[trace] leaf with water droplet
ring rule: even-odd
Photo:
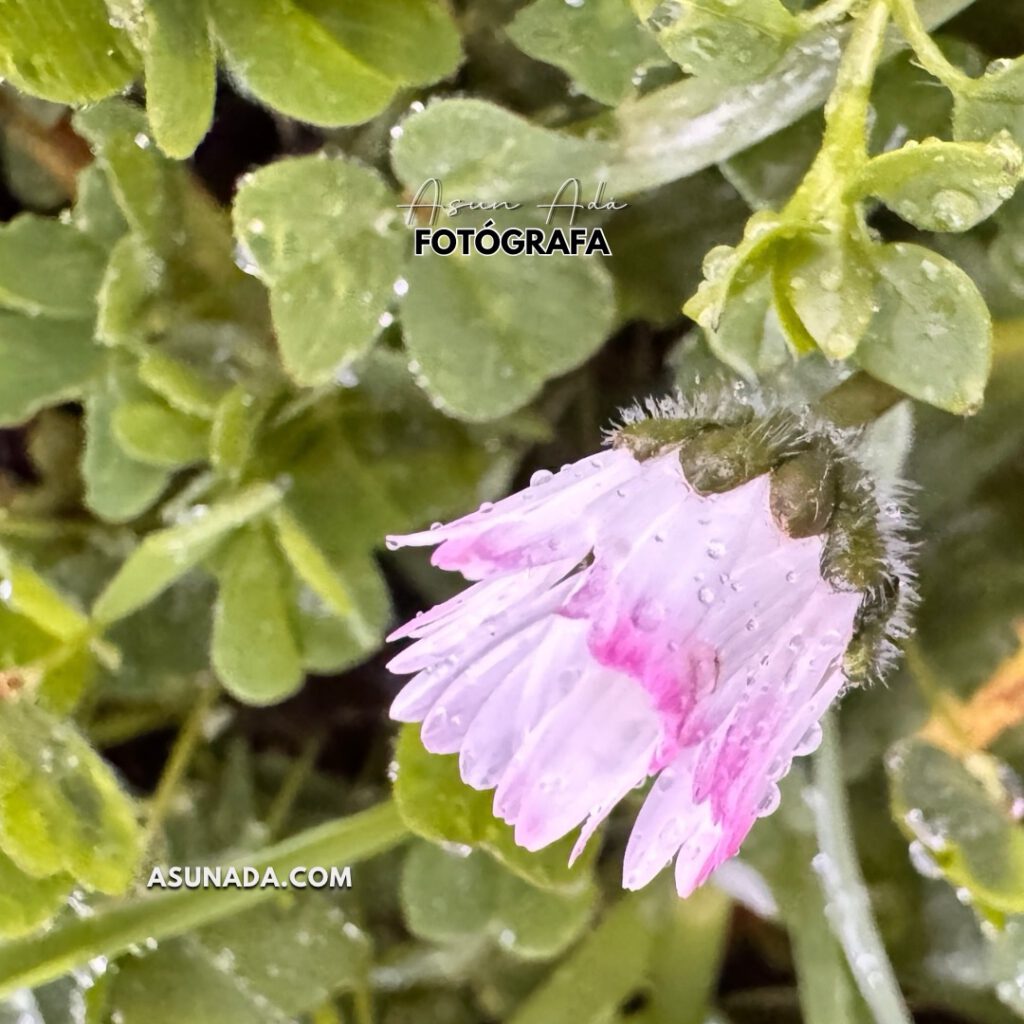
[[[615,105],[636,92],[637,82],[645,68],[665,60],[649,31],[639,23],[622,0],[589,0],[585,3],[571,4],[563,0],[535,0],[517,14],[506,30],[514,43],[530,56],[562,68],[584,92],[603,103]]]
[[[136,956],[122,958],[109,990],[109,1018],[122,1024],[180,1024],[186,1022],[215,1021],[219,1024],[274,1024],[298,1018],[328,1002],[334,995],[359,986],[369,965],[370,944],[367,935],[348,918],[349,895],[324,892],[295,891],[286,899],[274,900]]]
[[[141,849],[136,810],[109,768],[69,721],[60,721],[29,701],[0,701],[0,848],[18,867],[37,878],[71,876],[91,888],[112,893],[122,892],[133,879]]]
[[[944,142],[934,139],[886,153],[871,159],[847,189],[846,198],[851,201],[874,195],[906,221],[925,231],[965,232],[988,217],[1013,194],[1024,166],[1024,153],[1009,135],[1004,132],[989,142]]]
[[[961,757],[917,738],[895,748],[898,756],[888,758],[893,815],[907,836],[921,843],[952,885],[965,888],[983,913],[1010,914],[1024,912],[1024,829],[1016,818],[1015,803],[1021,796],[1008,790],[1005,781],[1013,772],[993,756],[978,752],[965,752]]]
[[[758,77],[771,69],[800,34],[799,21],[779,0],[702,0],[698,3],[681,0],[631,0],[634,10],[650,29],[664,50],[689,74],[728,84],[746,82]]]
[[[963,140],[988,140],[1002,131],[1008,132],[1024,147],[1024,57],[1011,61],[994,61],[983,76],[965,82],[954,93],[954,112],[953,123],[954,137]]]
[[[423,386],[436,402],[455,416],[473,421],[492,420],[519,408],[536,395],[545,381],[577,367],[603,343],[613,323],[614,299],[610,274],[595,258],[569,255],[508,255],[449,257],[428,253],[413,259],[407,272],[409,290],[402,303],[402,320],[407,348],[419,367]]]
[[[210,555],[228,535],[272,509],[282,498],[281,490],[269,484],[254,484],[207,507],[193,510],[191,519],[165,529],[150,533],[125,561],[97,599],[92,612],[94,620],[106,624],[116,622],[147,604],[165,589]]]
[[[271,288],[271,309],[284,368],[301,385],[330,383],[341,368],[366,351],[381,330],[380,317],[393,300],[392,286],[401,269],[405,241],[393,194],[375,172],[346,160],[307,157],[279,161],[247,178],[236,196],[233,214],[236,235],[251,254],[256,274]]]
[[[907,243],[895,243],[871,249],[877,279],[875,298],[878,307],[856,352],[857,362],[873,376],[927,403],[960,414],[974,412],[981,403],[990,368],[992,336],[991,318],[986,304],[968,275],[952,262],[923,247]]]
[[[783,244],[774,269],[773,278],[776,307],[792,341],[799,348],[797,333],[805,331],[812,347],[816,346],[831,359],[845,359],[854,352],[873,315],[874,273],[865,242],[851,233],[837,232],[831,235],[807,234]],[[798,321],[795,328],[783,314],[786,310]]]

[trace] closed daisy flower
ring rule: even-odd
[[[474,581],[463,593],[414,618],[389,639],[414,638],[388,665],[396,673],[414,673],[391,706],[394,719],[422,723],[421,740],[431,753],[459,755],[461,776],[471,787],[494,790],[494,813],[514,826],[516,842],[533,851],[581,827],[574,858],[620,799],[653,776],[626,849],[623,880],[628,889],[643,886],[674,858],[677,891],[686,896],[737,850],[754,822],[778,806],[778,780],[820,741],[819,719],[848,683],[878,672],[900,630],[908,586],[896,505],[880,503],[875,487],[856,461],[842,453],[851,438],[807,414],[759,412],[744,405],[694,409],[673,400],[630,411],[606,450],[553,473],[538,472],[524,490],[452,523],[388,541],[390,546],[436,546],[432,563]]]

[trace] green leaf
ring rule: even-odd
[[[429,252],[412,260],[407,269],[408,292],[402,303],[402,322],[407,346],[425,388],[435,401],[454,415],[473,421],[489,421],[523,406],[536,395],[545,381],[577,367],[600,346],[611,329],[614,313],[612,287],[606,269],[592,259],[575,256],[442,256]]]
[[[56,102],[79,103],[94,101],[126,88],[133,76],[135,55],[125,34],[110,23],[103,0],[76,0],[72,5],[60,0],[5,0],[0,27],[0,75],[22,90]]]
[[[366,65],[403,85],[428,85],[455,71],[461,59],[459,31],[452,15],[442,0],[389,0],[386,9],[374,0],[350,0],[341,6],[332,0],[297,0],[298,6],[319,20],[330,33]]]
[[[99,164],[106,172],[116,200],[131,228],[153,253],[166,254],[176,248],[184,222],[182,170],[153,147],[148,120],[142,110],[122,99],[113,99],[78,112],[74,119],[75,128],[90,142]]]
[[[594,891],[588,887],[570,895],[541,890],[500,866],[490,855],[476,851],[464,856],[427,843],[417,843],[405,859],[400,885],[402,902],[408,926],[413,933],[429,941],[444,942],[473,941],[485,936],[519,957],[547,959],[558,954],[576,938],[588,922],[593,911]]]
[[[155,139],[163,151],[173,158],[183,159],[191,155],[208,130],[213,116],[216,82],[215,56],[207,25],[207,0],[144,0],[145,32],[144,55],[147,108]]]
[[[103,273],[104,260],[102,250],[72,225],[53,219],[24,214],[0,228],[0,305],[34,316],[39,315],[56,318],[92,318],[95,310],[95,298]]]
[[[912,740],[896,746],[887,758],[894,818],[908,836],[920,845],[920,856],[931,859],[953,885],[965,887],[983,911],[1011,914],[1024,912],[1024,830],[1012,814],[1013,795],[1006,789],[1009,768],[988,754],[972,753],[963,760],[923,740]]]
[[[587,937],[530,996],[509,1020],[509,1024],[550,1024],[554,1021],[573,1021],[579,1024],[604,1024],[610,1014],[643,984],[653,946],[652,911],[649,894],[627,896],[612,907]]]
[[[568,867],[568,858],[574,842],[570,836],[536,853],[530,853],[515,844],[510,827],[491,814],[492,794],[469,789],[460,779],[457,756],[432,755],[423,749],[416,726],[405,726],[401,731],[396,750],[397,774],[394,787],[395,801],[406,825],[415,833],[434,842],[480,846],[525,880],[543,889],[564,892],[577,892],[589,884],[589,866],[597,845],[593,843],[572,868]]]
[[[277,702],[292,694],[301,686],[304,675],[285,597],[285,567],[265,528],[257,526],[240,531],[229,543],[219,561],[217,573],[220,587],[215,611],[212,651],[212,662],[219,679],[232,694],[250,704],[268,704]]]
[[[412,194],[429,178],[441,180],[448,196],[489,201],[516,200],[536,196],[552,196],[567,176],[586,177],[588,168],[599,166],[607,157],[607,146],[541,127],[494,104],[479,99],[454,99],[435,102],[403,121],[403,132],[392,145],[392,161],[398,178]]]
[[[334,994],[357,985],[367,969],[368,945],[366,937],[350,922],[335,901],[321,893],[306,893],[263,905],[160,947],[148,957],[123,959],[109,995],[112,1015],[127,1024],[277,1024],[317,1008]]]
[[[282,499],[280,489],[268,484],[255,484],[210,506],[195,508],[186,522],[149,534],[128,558],[97,599],[93,609],[93,618],[104,625],[116,622],[147,604],[165,589],[210,555],[228,535],[273,508]]]
[[[1011,198],[1024,166],[1024,152],[1006,133],[989,143],[949,143],[931,139],[919,144],[913,143],[871,159],[847,191],[847,198],[853,199],[874,195],[906,221],[923,230],[961,232],[969,229],[988,217],[1007,199]]]
[[[213,420],[224,390],[186,363],[155,350],[149,350],[144,353],[139,363],[139,379],[159,395],[172,407],[191,416]]]
[[[133,879],[141,848],[135,809],[107,766],[69,722],[58,720],[27,701],[0,701],[0,847],[20,869],[38,878],[69,875],[88,887],[115,894],[124,891]]]
[[[336,673],[363,660],[377,649],[392,615],[389,589],[373,558],[366,556],[347,556],[336,566],[332,563],[331,572],[344,582],[346,590],[351,591],[358,616],[341,618],[310,585],[299,585],[296,595],[294,613],[304,667],[313,672]]]
[[[215,468],[231,479],[238,479],[242,474],[249,460],[265,405],[243,387],[235,386],[223,396],[216,409],[211,434],[211,460]]]
[[[0,945],[0,997],[53,980],[97,957],[114,957],[144,943],[171,938],[262,904],[276,895],[273,888],[197,890],[160,890],[101,906],[90,918],[68,918],[40,935]],[[261,875],[271,866],[282,879],[295,867],[315,865],[353,865],[401,842],[408,836],[393,805],[386,803],[354,815],[318,826],[233,863],[238,869],[251,864]]]
[[[382,110],[393,96],[398,83],[335,34],[301,3],[291,0],[273,0],[255,8],[245,0],[210,0],[212,25],[228,66],[242,88],[283,113],[319,125],[353,124],[366,121]]]
[[[644,20],[666,52],[689,74],[706,77],[726,83],[744,82],[763,75],[776,64],[800,33],[799,20],[778,0],[702,0],[698,3],[684,3],[679,0],[632,0],[634,11]]]
[[[0,311],[0,365],[4,366],[0,380],[0,425],[21,423],[43,407],[79,397],[101,366],[102,352],[92,341],[92,325],[85,321],[60,321]]]
[[[85,501],[89,508],[103,519],[114,522],[122,522],[135,518],[154,503],[167,486],[169,475],[166,470],[140,462],[129,456],[115,439],[112,420],[119,406],[144,394],[127,360],[114,357],[109,359],[88,395],[85,404],[85,449],[82,464],[82,472],[85,483]]]
[[[36,878],[21,871],[8,856],[0,852],[0,938],[10,939],[31,933],[51,919],[64,904],[75,883],[70,875],[56,874],[48,877]]]
[[[743,376],[752,379],[778,369],[790,359],[784,336],[778,329],[773,330],[769,314],[772,298],[770,275],[765,271],[758,273],[744,274],[733,288],[715,327],[704,330],[711,351],[727,365]]]
[[[517,46],[532,57],[562,68],[584,92],[603,103],[615,105],[636,92],[636,86],[647,66],[662,61],[660,50],[648,31],[639,25],[625,0],[593,0],[576,6],[561,0],[535,0],[518,13],[506,30]]]
[[[7,582],[3,602],[13,611],[25,617],[52,636],[63,641],[69,641],[80,637],[88,630],[89,622],[85,615],[75,607],[50,583],[28,566],[13,560],[5,550],[0,549],[0,573]]]
[[[783,285],[785,303],[789,304],[815,345],[831,359],[844,359],[854,353],[873,316],[875,277],[868,247],[853,235],[837,233],[829,236],[809,234],[784,244],[775,267],[775,280]]]
[[[343,160],[309,157],[279,161],[247,178],[238,194],[233,211],[236,235],[253,259],[256,271],[271,289],[271,308],[284,367],[299,384],[313,385],[331,382],[339,369],[367,350],[381,329],[379,319],[393,299],[392,286],[402,264],[403,238],[393,195],[376,173]]]
[[[116,441],[130,457],[140,462],[158,467],[175,468],[203,461],[207,458],[209,443],[209,424],[203,420],[186,414],[157,401],[137,401],[123,404],[114,411],[112,426]]]
[[[72,212],[72,224],[104,250],[109,250],[128,231],[128,226],[114,195],[106,172],[95,163],[90,163],[79,174],[77,180],[77,197]]]
[[[1019,144],[1024,145],[1024,57],[1013,60],[1001,59],[992,62],[981,78],[972,80],[954,94],[954,112],[953,123],[954,135],[956,139],[984,141],[1004,131],[1009,132]]]
[[[953,263],[922,247],[906,243],[895,243],[873,249],[872,256],[877,277],[876,298],[878,308],[857,350],[857,360],[870,374],[918,399],[962,415],[975,410],[981,402],[990,367],[992,326],[988,309],[970,278]]]

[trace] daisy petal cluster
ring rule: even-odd
[[[674,859],[677,891],[686,896],[737,850],[756,819],[776,809],[779,782],[794,758],[816,749],[821,735],[819,719],[851,679],[871,675],[890,653],[908,593],[904,546],[892,524],[897,506],[885,506],[834,430],[794,414],[758,415],[748,408],[717,417],[665,401],[630,413],[609,448],[558,471],[536,473],[527,488],[449,524],[388,541],[390,546],[433,546],[433,564],[474,581],[465,591],[402,626],[389,638],[414,640],[388,664],[394,673],[413,674],[391,707],[394,719],[422,723],[421,740],[431,753],[458,754],[462,779],[476,789],[494,789],[494,813],[512,825],[519,845],[538,850],[581,826],[575,856],[623,796],[653,778],[626,848],[623,881],[629,889],[644,885]]]

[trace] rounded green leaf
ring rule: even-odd
[[[987,140],[1003,131],[1009,132],[1019,144],[1024,145],[1024,57],[1013,60],[1000,59],[991,63],[984,76],[972,80],[954,94],[954,109],[953,126],[955,138],[966,140]]]
[[[163,151],[174,158],[183,159],[190,156],[209,128],[213,115],[216,84],[215,55],[207,24],[207,0],[144,0],[145,33],[144,52],[147,108],[155,139]]]
[[[91,318],[95,310],[95,299],[104,271],[103,252],[91,239],[72,225],[50,218],[22,214],[0,229],[0,305],[34,316],[39,315],[55,318]]]
[[[0,17],[0,76],[24,91],[56,102],[79,103],[94,101],[126,88],[133,76],[136,56],[125,33],[112,23],[103,0],[75,0],[74,4],[61,0],[5,0]]]
[[[888,757],[893,809],[898,823],[921,847],[919,856],[932,860],[952,884],[965,887],[986,910],[1007,913],[1024,913],[1024,830],[1012,813],[1014,797],[1004,786],[1010,770],[988,754],[972,753],[963,760],[923,740],[913,740],[895,747]]]
[[[992,328],[990,314],[983,298],[967,274],[949,260],[920,246],[895,242],[872,251],[877,280],[875,298],[878,307],[857,350],[856,359],[870,374],[915,398],[959,414],[974,412],[981,402],[990,367]]]
[[[259,526],[245,529],[233,538],[223,553],[217,572],[220,587],[214,616],[212,663],[219,679],[231,693],[247,703],[268,704],[282,700],[301,687],[304,675],[286,599],[286,569],[267,531]]]
[[[255,5],[248,0],[209,0],[212,25],[229,68],[241,87],[271,106],[292,117],[320,125],[355,124],[369,119],[385,107],[396,90],[397,82],[359,54],[297,0],[267,0]]]
[[[959,232],[967,230],[988,217],[1013,194],[1024,166],[1024,154],[1012,138],[1004,133],[991,143],[945,142],[933,139],[907,145],[876,157],[869,161],[848,192],[851,197],[874,195],[906,221],[923,230]]]
[[[437,404],[454,415],[472,421],[490,421],[521,407],[534,397],[546,381],[579,366],[601,345],[612,327],[614,312],[613,288],[605,267],[591,259],[574,256],[445,256],[429,253],[412,259],[406,272],[408,291],[402,303],[402,322],[408,351],[415,363],[414,373]]]
[[[645,66],[665,60],[652,36],[633,16],[624,0],[590,0],[582,4],[570,4],[562,0],[535,0],[516,15],[506,30],[514,43],[532,57],[560,67],[589,95],[603,103],[615,105],[636,92]]]
[[[159,467],[176,468],[204,461],[208,455],[210,428],[207,422],[174,409],[158,401],[143,401],[124,403],[115,410],[112,423],[115,439],[128,455],[139,462]]]
[[[256,274],[270,286],[272,314],[284,367],[299,384],[315,385],[330,382],[341,367],[366,351],[381,329],[380,318],[394,298],[392,287],[400,269],[404,243],[394,196],[376,173],[351,162],[318,156],[279,161],[247,178],[236,198],[233,214],[236,235]]]
[[[69,722],[59,720],[26,701],[0,701],[0,847],[19,868],[36,877],[71,876],[90,887],[112,893],[122,892],[132,880],[141,849],[135,809],[104,761],[99,757]]]
[[[75,320],[55,320],[0,311],[0,408],[0,424],[16,424],[22,422],[43,407],[79,397],[102,365],[103,351],[93,342],[91,322]]]
[[[699,4],[681,0],[632,0],[634,10],[645,22],[668,55],[688,73],[726,83],[745,82],[769,71],[800,33],[800,23],[779,0],[700,0]]]

